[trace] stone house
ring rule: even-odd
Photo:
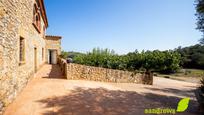
[[[46,41],[45,39],[46,47],[45,45],[46,53],[45,57],[47,62],[47,63],[52,64],[57,64],[57,60],[56,56],[61,54],[61,37],[59,36],[46,36]]]
[[[46,30],[48,27],[48,21],[44,4],[44,0],[0,0],[0,112],[3,107],[8,105],[17,95],[27,83],[30,79],[35,74],[42,65],[46,63],[55,64],[57,63],[57,56],[60,55],[61,49],[61,36],[46,36]]]

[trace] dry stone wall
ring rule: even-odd
[[[62,72],[64,76],[67,76],[67,63],[65,59],[58,58],[58,63],[61,69],[61,73]]]
[[[119,70],[109,69],[97,67],[87,66],[78,64],[70,63],[66,63],[66,61],[64,60],[59,60],[60,66],[66,77],[70,80],[89,80],[105,82],[123,83],[130,83],[145,84],[152,85],[153,83],[153,74],[151,73],[135,73],[127,71],[123,71]]]

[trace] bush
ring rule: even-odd
[[[64,59],[67,59],[68,56],[68,52],[62,51],[60,57]]]
[[[132,71],[139,70],[148,71],[152,71],[165,72],[169,73],[170,72],[175,72],[178,68],[179,70],[180,56],[177,52],[171,51],[157,51],[159,50],[151,51],[143,51],[140,53],[136,51],[134,52],[129,53],[126,55],[122,55],[114,54],[116,53],[112,50],[95,48],[92,51],[85,54],[80,54],[76,56],[74,56],[73,61],[74,63],[83,64],[91,66],[101,67],[113,69],[127,70]]]
[[[153,76],[158,76],[158,74],[156,73],[154,73]]]

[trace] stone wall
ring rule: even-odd
[[[71,80],[89,80],[105,82],[123,83],[130,83],[145,84],[152,85],[153,83],[153,74],[151,73],[135,73],[127,71],[123,71],[119,70],[109,69],[97,67],[81,65],[79,64],[69,63],[67,64],[65,60],[59,60],[59,62],[61,69],[66,77]]]
[[[61,69],[61,73],[62,72],[64,76],[67,76],[67,63],[65,59],[58,58],[58,63]]]
[[[37,49],[37,67],[40,68],[40,67],[45,61],[44,57],[42,57],[42,48],[45,48],[45,41],[43,37],[43,33],[38,33],[32,23],[33,23],[33,7],[35,0],[0,0],[0,114],[3,107],[7,106],[17,95],[27,83],[34,73],[34,47],[38,48]],[[20,37],[23,37],[25,40],[25,64],[21,65],[19,65],[19,45]],[[41,21],[42,25],[41,28],[45,24]]]

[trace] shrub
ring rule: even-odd
[[[66,59],[68,56],[68,52],[62,51],[60,57],[64,59]]]
[[[143,51],[140,53],[137,51],[129,53],[126,55],[122,55],[114,54],[116,53],[112,50],[96,48],[95,47],[92,51],[85,54],[81,54],[74,56],[73,61],[74,63],[83,64],[91,66],[101,67],[113,69],[127,70],[131,71],[140,70],[145,71],[149,71],[170,72],[175,72],[178,68],[179,70],[180,56],[177,52],[171,51],[157,51],[159,50],[151,51]]]
[[[158,76],[158,74],[156,73],[154,73],[153,76]]]

